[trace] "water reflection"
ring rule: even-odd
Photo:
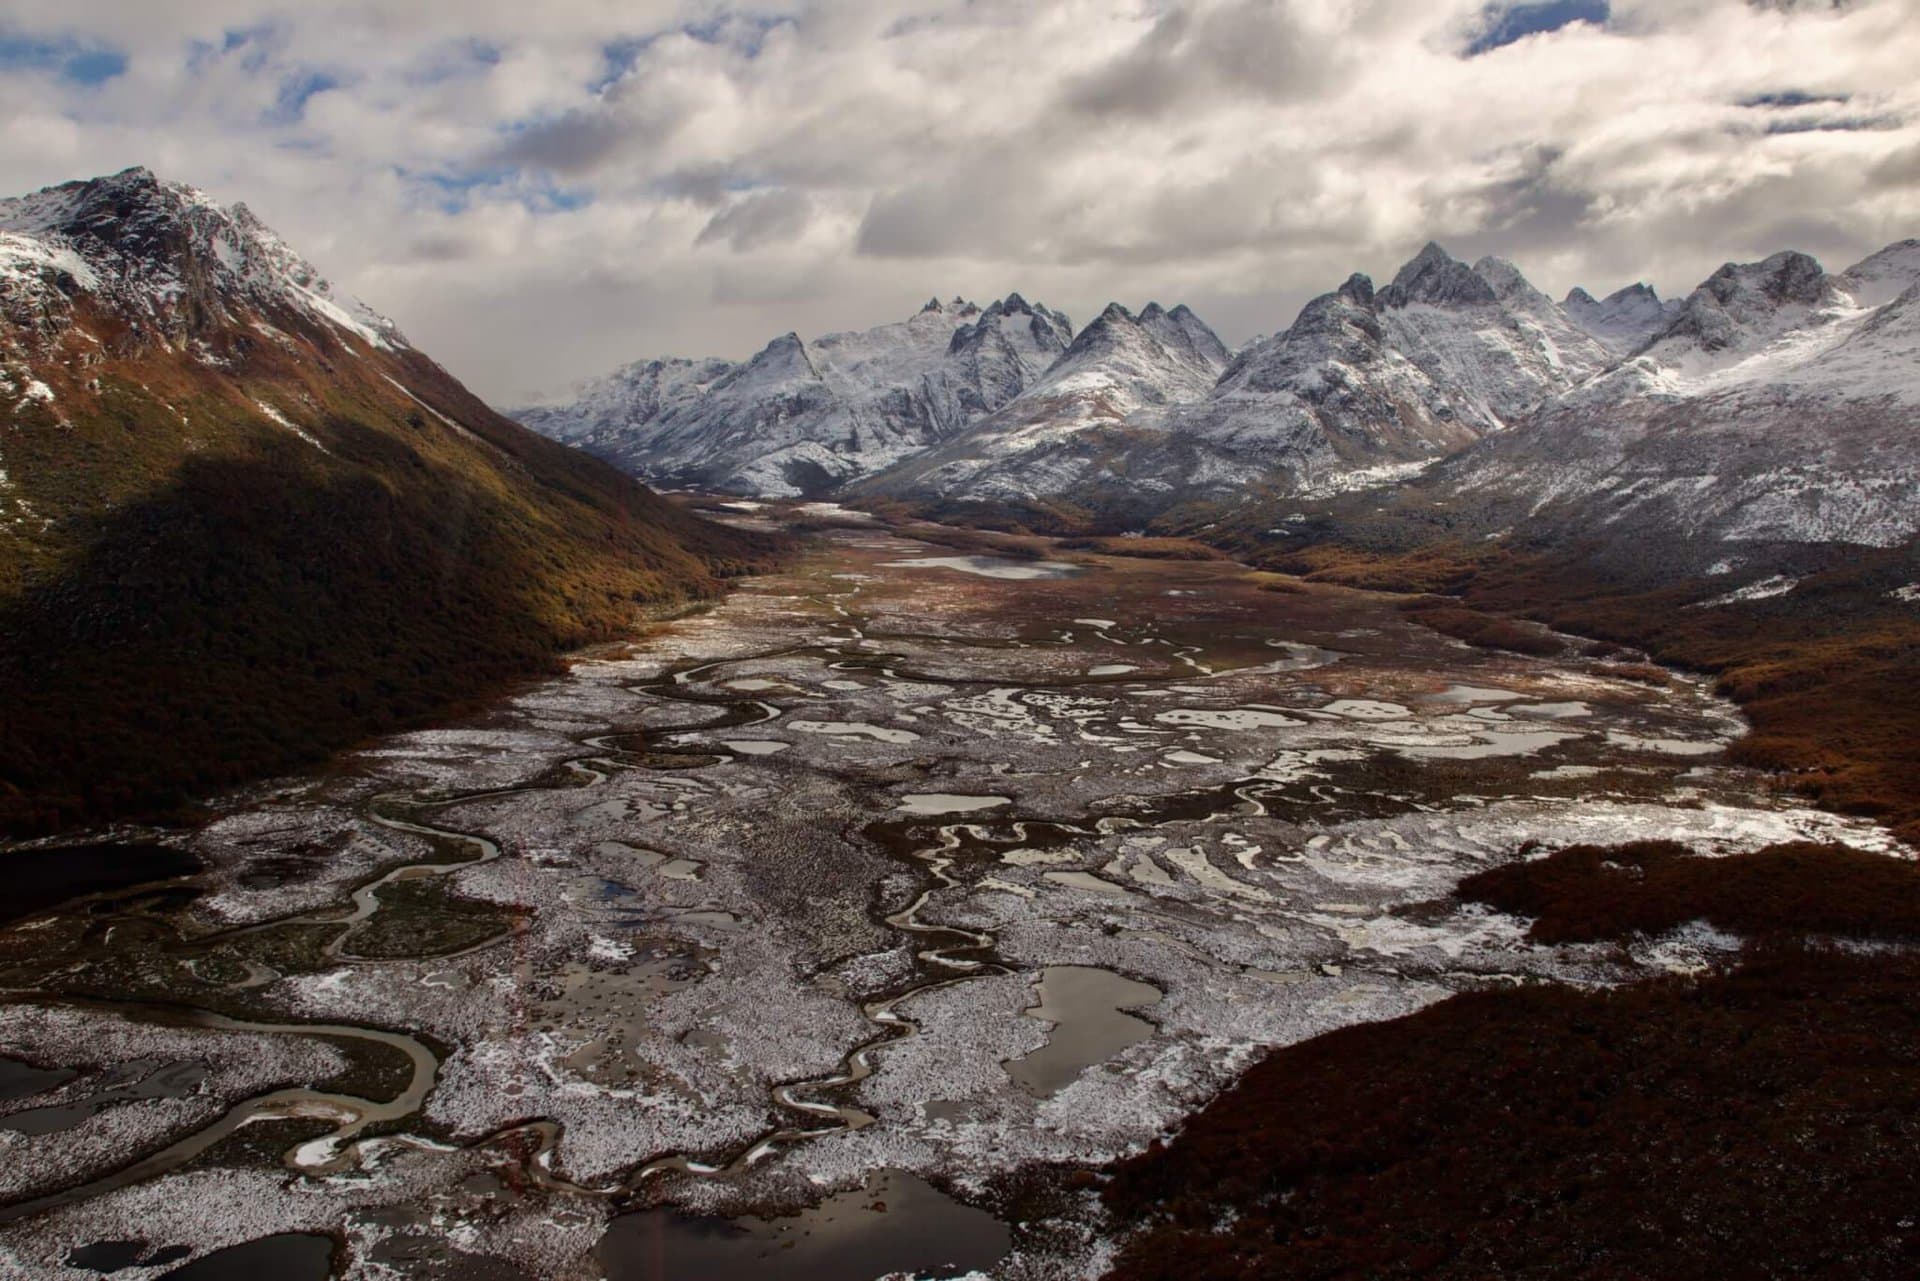
[[[1010,1250],[1008,1228],[984,1211],[959,1203],[908,1172],[882,1169],[870,1175],[863,1187],[840,1193],[799,1214],[771,1219],[692,1217],[655,1209],[616,1218],[596,1250],[609,1281],[716,1281],[720,1278],[751,1277],[758,1281],[864,1281],[898,1272],[924,1278],[953,1278],[994,1265]]]

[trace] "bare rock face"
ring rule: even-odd
[[[1385,307],[1400,308],[1419,303],[1440,307],[1464,307],[1496,304],[1498,298],[1489,282],[1464,263],[1454,259],[1437,243],[1429,242],[1416,257],[1403,266],[1390,285],[1380,292],[1378,302]]]
[[[185,184],[163,182],[145,168],[133,168],[108,177],[75,182],[0,201],[0,295],[8,299],[8,315],[18,322],[35,301],[64,315],[63,300],[84,291],[95,306],[110,307],[125,323],[125,342],[183,342],[233,324],[248,310],[326,326],[389,351],[408,347],[394,324],[356,299],[337,295],[328,281],[240,203],[226,208]]]
[[[1759,263],[1726,264],[1687,297],[1678,316],[1655,338],[1651,349],[1656,358],[1670,361],[1688,356],[1754,352],[1789,330],[1805,325],[1820,311],[1838,305],[1842,293],[1817,262],[1807,254],[1789,251],[1773,255]]]

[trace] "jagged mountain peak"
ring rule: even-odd
[[[988,305],[980,314],[996,316],[1018,316],[1038,317],[1065,329],[1069,338],[1072,328],[1064,313],[1028,301],[1017,291]]]
[[[1813,257],[1798,251],[1782,251],[1757,262],[1724,264],[1689,295],[1676,316],[1649,344],[1646,353],[1663,363],[1692,366],[1704,358],[1715,361],[1753,351],[1808,321],[1815,314],[1846,301],[1838,286]]]
[[[805,343],[795,331],[789,331],[768,343],[747,361],[736,367],[720,381],[723,386],[734,387],[746,385],[764,386],[802,381],[818,381],[820,376]]]
[[[967,316],[978,313],[981,309],[978,305],[960,295],[956,295],[951,299],[944,302],[936,295],[930,297],[920,308],[917,316],[933,315],[940,316],[954,315]]]
[[[1375,305],[1376,294],[1372,278],[1365,274],[1356,272],[1349,276],[1336,292],[1337,296],[1362,307],[1371,308]]]
[[[948,347],[949,354],[956,355],[981,350],[984,344],[999,341],[1030,348],[1031,363],[1044,366],[1068,346],[1073,336],[1071,321],[1062,313],[1029,302],[1016,292],[978,312],[977,318],[954,329]]]
[[[1174,377],[1183,382],[1197,372],[1213,378],[1230,363],[1231,355],[1215,333],[1183,304],[1170,311],[1153,301],[1136,314],[1115,300],[1075,336],[1046,379],[1053,380],[1068,371],[1100,363],[1119,362],[1130,367],[1178,365],[1185,371]],[[1151,389],[1145,394],[1150,401],[1160,394],[1150,386],[1157,380],[1128,374],[1129,382]]]
[[[146,167],[133,167],[108,176],[70,182],[0,202],[0,273],[12,302],[37,302],[58,312],[62,304],[47,291],[60,283],[39,268],[52,267],[149,331],[174,339],[199,334],[235,320],[236,309],[275,311],[287,308],[380,347],[407,346],[394,323],[352,297],[336,294],[329,282],[244,205],[224,206],[193,186],[161,180]]]
[[[1521,304],[1531,308],[1550,300],[1530,283],[1518,267],[1509,260],[1488,254],[1473,265],[1472,271],[1490,287],[1498,300],[1509,305]]]
[[[1586,308],[1601,306],[1617,307],[1649,302],[1657,306],[1661,304],[1657,291],[1651,286],[1643,282],[1636,282],[1619,289],[1601,299],[1596,299],[1585,287],[1575,286],[1570,290],[1561,304],[1570,309],[1576,307]]]
[[[959,296],[943,301],[937,294],[906,320],[806,339],[790,331],[741,364],[672,362],[657,375],[625,376],[620,372],[582,386],[568,403],[521,410],[522,421],[553,438],[566,440],[644,474],[739,492],[779,495],[825,492],[941,442],[1011,400],[1056,362],[1074,336],[1067,316],[1011,294],[984,307]]]
[[[1776,253],[1756,263],[1726,263],[1700,287],[1725,304],[1755,294],[1775,304],[1812,304],[1824,301],[1828,290],[1827,274],[1817,260],[1804,252],[1789,250]]]
[[[1177,351],[1217,373],[1230,363],[1232,355],[1215,333],[1186,304],[1178,304],[1169,311],[1155,302],[1150,304],[1139,314],[1138,323],[1169,349]]]
[[[1436,242],[1430,241],[1418,254],[1401,268],[1390,285],[1376,296],[1380,306],[1398,308],[1417,303],[1443,307],[1455,307],[1493,304],[1499,301],[1494,289],[1468,265],[1454,258]]]

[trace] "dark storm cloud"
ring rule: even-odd
[[[1339,74],[1346,57],[1335,40],[1303,23],[1292,4],[1266,0],[1239,0],[1197,11],[1192,5],[1175,8],[1162,15],[1133,47],[1099,67],[1070,81],[1062,98],[1070,109],[1092,115],[1155,116],[1188,102],[1225,94],[1248,94],[1274,100],[1308,96]]]
[[[771,190],[749,194],[716,213],[701,230],[695,239],[697,246],[724,242],[737,252],[790,242],[805,231],[813,216],[813,203],[805,193],[787,190]]]
[[[1470,261],[1489,254],[1521,262],[1577,240],[1601,203],[1599,194],[1586,188],[1557,168],[1562,152],[1552,148],[1527,148],[1513,161],[1519,170],[1510,176],[1496,178],[1463,195],[1480,206],[1476,230],[1455,237],[1448,247],[1456,254]]]
[[[1761,109],[1788,109],[1820,105],[1844,105],[1852,99],[1850,94],[1815,94],[1797,90],[1782,90],[1758,93],[1741,98],[1737,104],[1743,107]]]
[[[505,164],[539,169],[558,175],[574,176],[588,174],[612,157],[630,136],[622,122],[597,109],[573,112],[554,120],[532,123],[517,129],[492,157]]]

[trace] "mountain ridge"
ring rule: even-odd
[[[345,297],[251,214],[136,168],[0,202],[0,684],[0,829],[27,831],[174,808],[207,791],[313,761],[374,731],[417,721],[552,665],[563,649],[623,634],[656,609],[718,591],[723,578],[765,560],[771,544],[691,517],[609,467],[500,418],[368,306]]]
[[[1681,298],[1668,301],[1642,282],[1597,299],[1581,288],[1555,303],[1510,262],[1490,255],[1469,266],[1430,241],[1379,290],[1363,273],[1306,303],[1292,324],[1231,354],[1189,308],[1108,306],[999,406],[861,476],[821,489],[865,501],[903,502],[931,514],[1050,528],[1136,529],[1193,504],[1210,507],[1246,494],[1314,497],[1396,485],[1433,468],[1437,478],[1468,470],[1488,489],[1534,486],[1529,508],[1604,482],[1605,467],[1590,465],[1602,438],[1639,439],[1657,418],[1668,436],[1689,416],[1715,422],[1764,418],[1797,397],[1803,412],[1842,403],[1850,421],[1874,413],[1869,402],[1896,391],[1908,362],[1894,307],[1873,324],[1867,313],[1891,307],[1920,275],[1920,241],[1899,241],[1832,277],[1811,257],[1788,250],[1751,263],[1726,263]],[[1908,526],[1895,512],[1907,491],[1895,430],[1869,462],[1819,459],[1823,444],[1797,445],[1784,427],[1766,448],[1783,451],[1772,473],[1745,468],[1749,490],[1782,469],[1797,476],[1796,493],[1837,495],[1811,522],[1815,532],[1896,540]],[[1524,483],[1486,459],[1517,459],[1555,430],[1572,435],[1541,453],[1566,474],[1553,480],[1543,460]],[[1874,477],[1863,497],[1849,494],[1845,467],[1860,465]],[[1474,451],[1475,442],[1518,433],[1520,443]],[[759,447],[749,429],[731,442],[741,452]],[[1647,500],[1660,478],[1624,491]],[[1597,416],[1607,420],[1582,433],[1567,426]],[[1675,455],[1653,469],[1695,466]]]
[[[790,331],[744,361],[638,362],[585,385],[572,403],[517,411],[521,422],[644,475],[675,483],[770,496],[812,495],[860,479],[940,442],[1016,395],[1069,344],[1072,326],[1064,314],[1028,302],[1017,293],[985,305],[932,299],[912,317],[866,330],[830,333],[809,341]],[[667,394],[654,394],[659,379],[635,375],[657,364],[698,375],[671,379]]]

